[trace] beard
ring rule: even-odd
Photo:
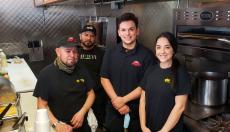
[[[89,41],[84,41],[86,42],[82,42],[82,45],[87,48],[91,48],[95,46],[93,45],[96,44]]]

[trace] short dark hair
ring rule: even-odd
[[[133,21],[134,22],[136,27],[138,27],[138,19],[135,15],[135,14],[128,12],[129,13],[125,13],[121,15],[118,19],[118,29],[120,25],[120,24],[125,21]]]

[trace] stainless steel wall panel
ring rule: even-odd
[[[14,46],[16,52],[17,49],[25,49],[21,53],[17,52],[15,53],[20,54],[24,54],[28,52],[25,48],[27,44],[28,40],[43,40],[44,44],[45,51],[48,50],[48,51],[54,48],[49,48],[55,46],[58,39],[59,39],[64,35],[74,34],[76,37],[80,29],[80,23],[79,16],[90,15],[96,15],[95,7],[91,5],[87,6],[82,6],[73,4],[63,5],[62,4],[46,7],[35,7],[33,0],[2,0],[0,3],[0,48],[11,48],[7,51],[11,51]],[[14,52],[9,52],[8,55],[14,55]]]
[[[148,48],[152,49],[152,45],[155,39],[158,34],[164,31],[172,31],[173,23],[173,9],[176,8],[176,2],[174,1],[169,1],[165,2],[151,2],[145,3],[129,4],[125,5],[122,9],[111,10],[111,9],[110,5],[104,6],[98,6],[97,9],[97,14],[100,16],[115,16],[119,17],[122,13],[127,12],[132,12],[137,15],[139,19],[139,23],[140,33],[139,38],[140,42],[144,44]]]

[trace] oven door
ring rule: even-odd
[[[180,52],[184,54],[199,57],[205,57],[213,60],[222,61],[230,60],[230,27],[217,27],[211,26],[213,27],[207,26],[194,26],[185,25],[187,26],[182,25],[178,25],[176,31],[177,29],[176,34]]]

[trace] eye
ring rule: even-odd
[[[67,54],[68,53],[72,52],[70,50],[66,50]]]
[[[166,46],[166,49],[171,49],[171,46]]]
[[[134,28],[130,28],[129,31],[134,31],[136,29]]]
[[[123,29],[120,29],[121,32],[125,32],[127,30]]]
[[[86,32],[84,35],[85,36],[87,36],[85,37],[89,36]]]
[[[160,46],[156,46],[156,48],[158,51],[161,47]]]

